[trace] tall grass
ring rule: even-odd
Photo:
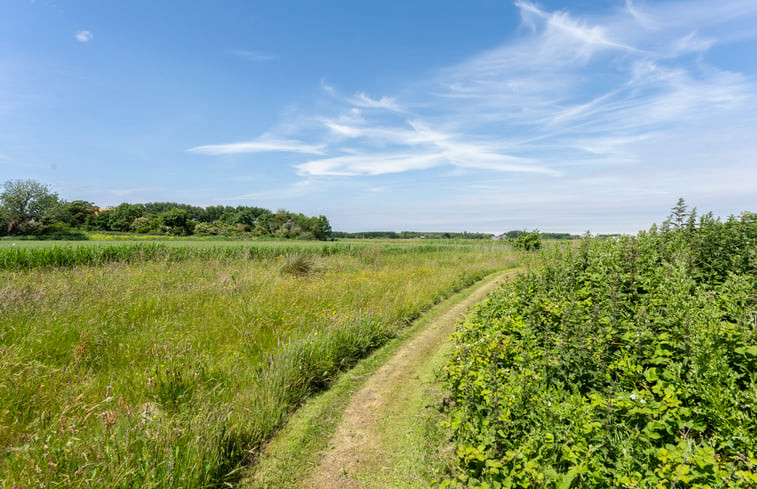
[[[27,270],[36,268],[69,267],[88,265],[100,265],[113,262],[137,263],[157,260],[172,261],[176,262],[194,258],[199,259],[238,258],[261,259],[270,258],[280,254],[299,253],[325,256],[336,253],[350,253],[353,249],[351,245],[323,244],[317,247],[304,247],[293,244],[286,245],[230,246],[217,245],[200,247],[186,246],[170,246],[164,243],[126,243],[128,244],[88,245],[72,245],[37,247],[7,247],[0,250],[0,270]]]
[[[0,270],[0,451],[0,487],[218,487],[234,481],[239,469],[254,459],[255,451],[307,396],[329,384],[336,374],[382,343],[430,305],[492,271],[514,265],[518,257],[500,245],[444,245],[440,243],[356,247],[337,243],[289,250],[304,254],[312,266],[306,274],[281,273],[287,250],[275,246],[187,248],[182,251],[151,243],[129,247],[119,258],[83,259],[80,266],[72,259],[50,258],[51,265]],[[81,253],[105,253],[83,247]]]
[[[320,242],[271,242],[206,240],[202,241],[182,240],[151,242],[125,241],[117,244],[91,243],[87,242],[50,245],[46,242],[14,243],[0,247],[0,270],[28,270],[37,268],[70,267],[89,265],[101,265],[114,262],[139,263],[158,260],[178,262],[190,259],[268,259],[278,256],[326,256],[334,254],[359,254],[364,255],[378,252],[382,254],[411,254],[437,251],[503,249],[503,244],[435,240],[422,243],[414,241],[401,243],[335,242],[324,243]]]

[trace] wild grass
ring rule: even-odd
[[[329,384],[338,372],[386,341],[429,306],[492,271],[513,265],[518,257],[501,244],[406,244],[354,247],[337,243],[290,250],[317,264],[304,274],[281,273],[286,251],[275,246],[185,247],[183,252],[145,242],[139,254],[117,258],[78,262],[53,259],[53,265],[0,270],[0,465],[0,487],[218,487],[235,481],[241,469],[253,460],[257,449],[306,397]]]

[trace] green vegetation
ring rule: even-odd
[[[289,250],[275,244],[184,245],[173,246],[164,243],[126,244],[122,256],[90,259],[91,248],[104,256],[106,247],[79,245],[25,249],[53,254],[49,261],[5,268],[0,277],[0,487],[219,487],[235,481],[260,447],[306,397],[330,384],[337,374],[392,337],[427,308],[496,269],[504,268],[513,260],[509,246],[497,242],[364,244],[290,244]],[[13,246],[5,246],[1,253],[16,252]]]
[[[319,240],[331,239],[331,227],[326,216],[310,217],[281,210],[274,213],[267,209],[245,206],[219,206],[199,207],[186,204],[173,203],[121,204],[113,208],[102,209],[91,202],[76,200],[69,202],[63,201],[46,186],[31,180],[6,181],[0,196],[0,235],[29,235],[71,239],[86,238],[82,231],[103,231],[182,236],[194,235],[203,236],[259,236]]]
[[[542,244],[541,235],[538,230],[535,230],[530,232],[524,232],[514,239],[513,243],[516,248],[521,249],[527,251],[533,251],[538,250],[542,248]]]
[[[313,246],[303,246],[299,244],[282,242],[276,243],[252,243],[242,241],[235,245],[229,245],[219,241],[195,242],[178,241],[173,243],[169,242],[143,242],[126,241],[118,244],[92,244],[85,242],[80,244],[60,246],[42,242],[43,246],[30,246],[26,243],[22,243],[18,246],[8,246],[0,247],[0,270],[25,270],[47,267],[69,267],[87,265],[100,265],[113,262],[137,263],[157,260],[175,262],[185,261],[189,259],[264,259],[287,254],[304,254],[325,256],[337,253],[350,253],[363,247],[332,243]]]
[[[491,239],[493,235],[485,233],[453,232],[427,232],[405,231],[400,232],[386,231],[375,231],[371,232],[356,232],[352,233],[342,232],[332,232],[334,238],[355,239]]]
[[[442,486],[587,488],[592,487],[659,488],[754,487],[757,483],[757,325],[757,215],[749,213],[720,222],[708,214],[699,219],[680,201],[665,224],[633,237],[609,239],[584,238],[576,248],[554,248],[544,253],[544,264],[497,291],[456,332],[456,350],[443,372],[450,394],[449,424],[454,435],[461,471],[459,478],[442,482]]]
[[[549,240],[572,240],[580,238],[580,236],[567,233],[544,233],[536,231],[530,232],[526,230],[513,230],[503,234],[502,236],[510,239],[515,240],[525,235],[535,233],[539,235],[542,239]]]

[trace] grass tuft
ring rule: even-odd
[[[278,270],[283,273],[299,276],[303,276],[308,274],[314,270],[315,266],[314,260],[309,256],[301,252],[294,253],[290,253],[281,257],[281,263]]]

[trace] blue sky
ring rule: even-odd
[[[722,216],[757,208],[757,4],[754,0],[630,1],[425,0],[411,1],[202,1],[4,0],[0,5],[0,180],[31,178],[47,184],[63,198],[90,200],[104,206],[126,202],[175,201],[201,205],[251,205],[328,216],[335,230],[434,230],[500,232],[523,228],[580,233],[635,232],[663,219],[678,198]]]

